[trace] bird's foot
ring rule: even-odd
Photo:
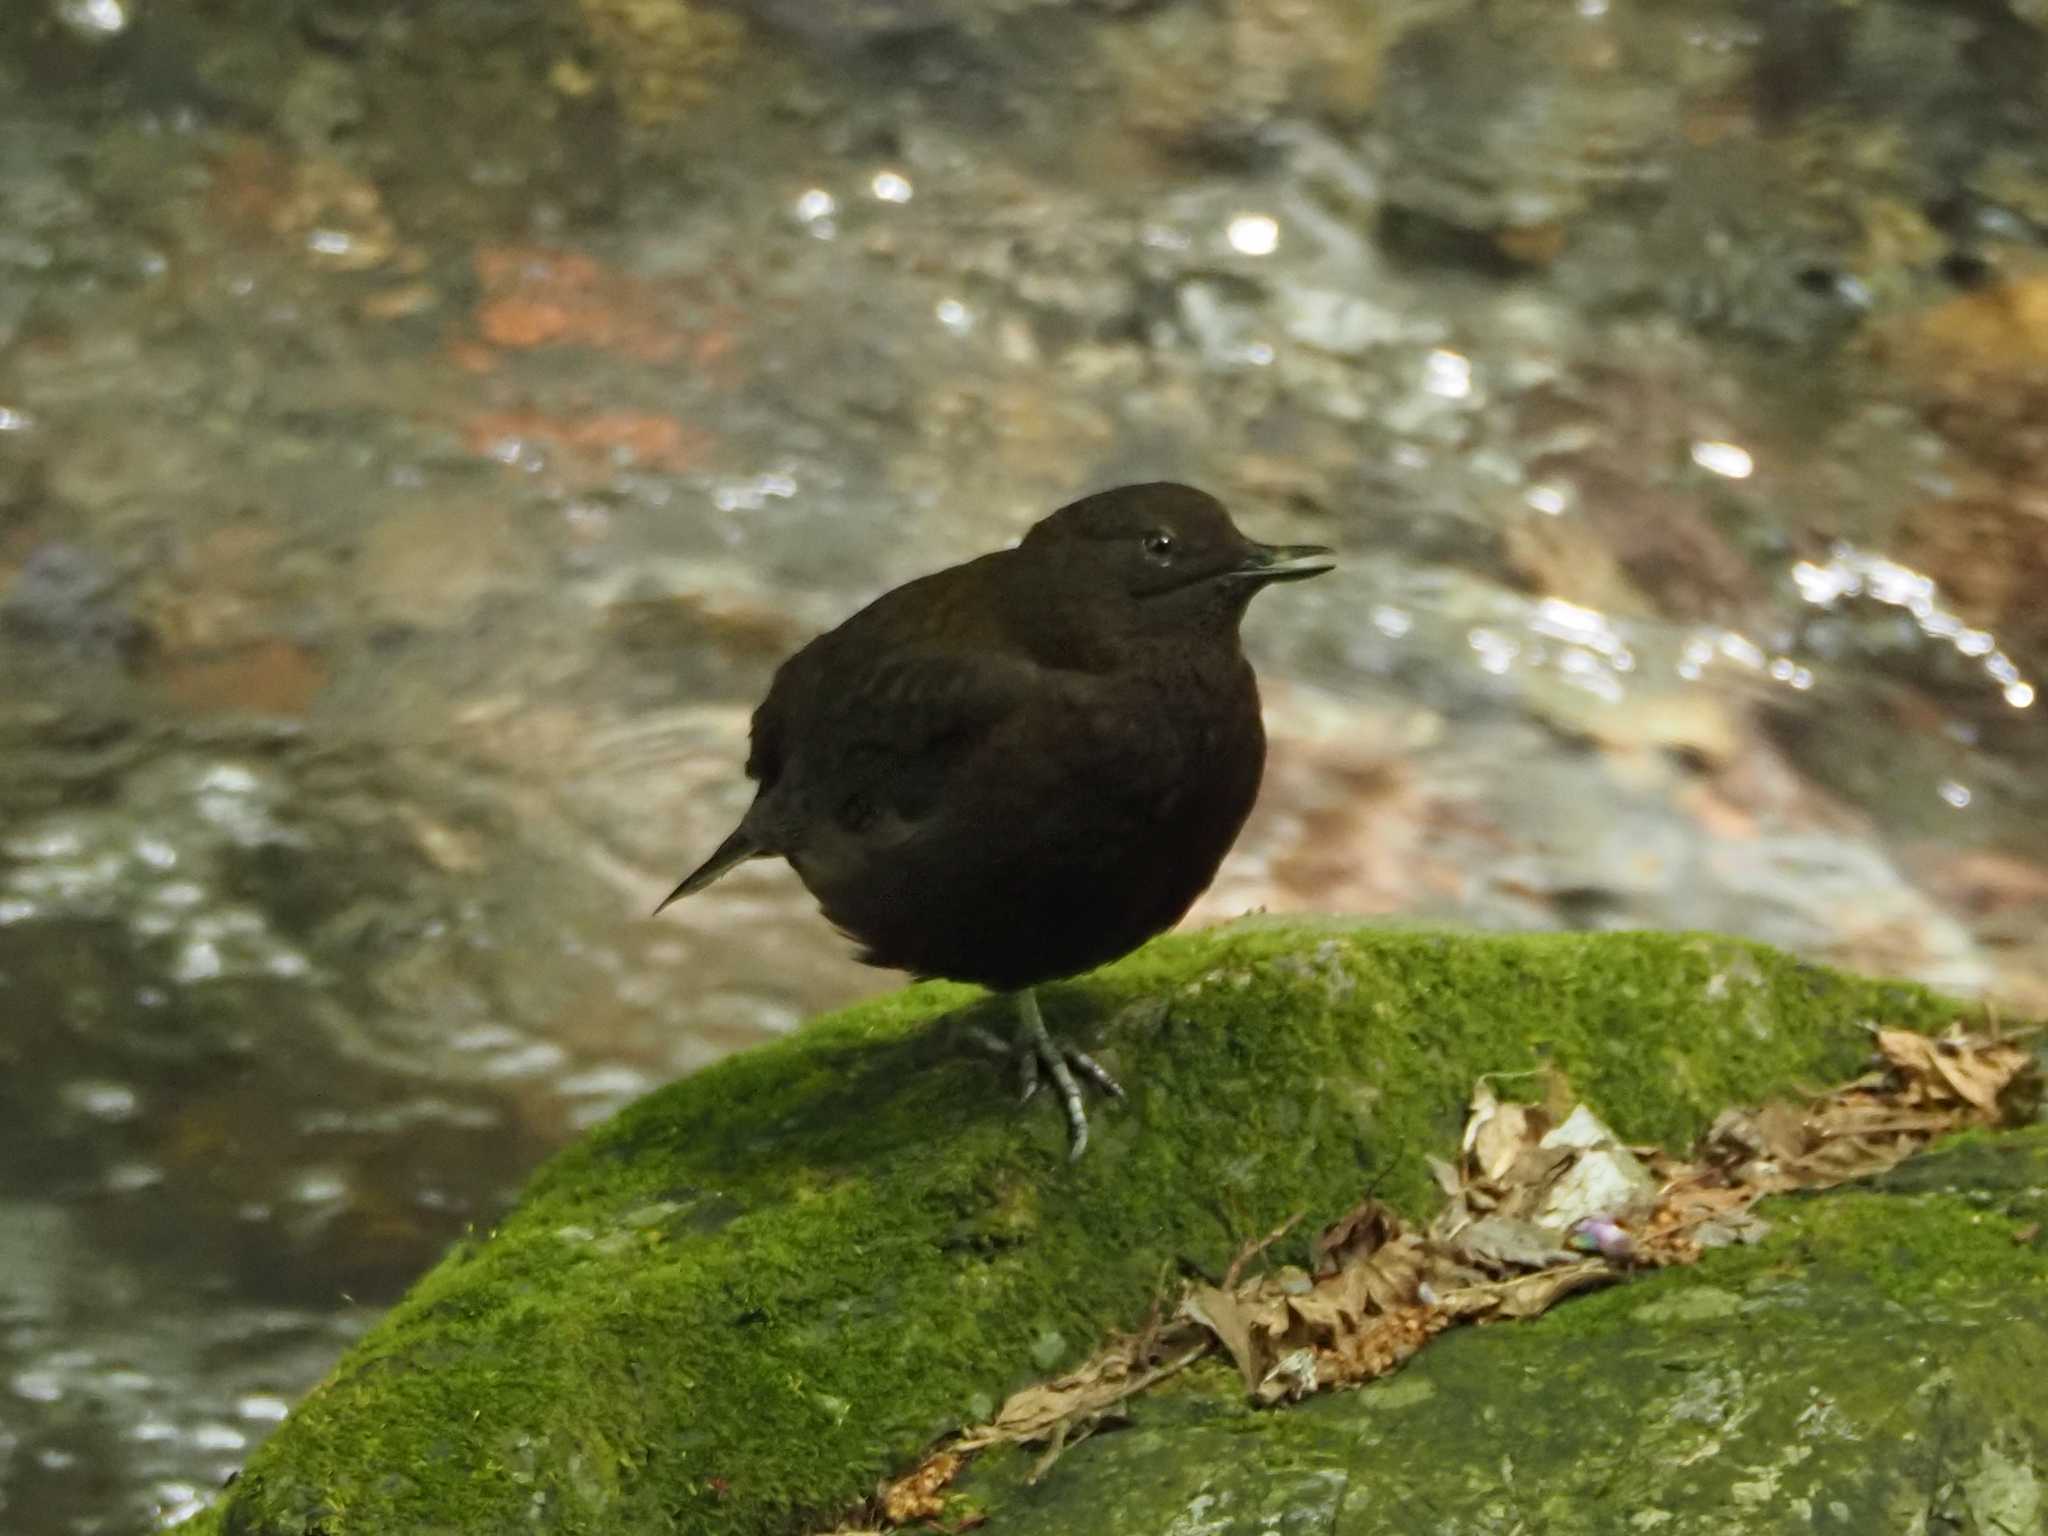
[[[1068,1122],[1070,1137],[1070,1160],[1078,1158],[1088,1145],[1089,1133],[1084,1107],[1084,1081],[1118,1101],[1127,1097],[1120,1083],[1100,1062],[1086,1052],[1051,1039],[1030,993],[1018,993],[1021,1030],[1012,1042],[976,1025],[968,1025],[968,1036],[989,1053],[1013,1060],[1019,1091],[1019,1103],[1028,1103],[1050,1078]]]
[[[1084,1078],[1113,1098],[1124,1099],[1124,1091],[1114,1077],[1088,1053],[1072,1047],[1025,1042],[1016,1049],[1020,1087],[1019,1103],[1028,1103],[1049,1077],[1059,1097],[1070,1128],[1070,1160],[1079,1158],[1087,1146],[1089,1134],[1079,1081]]]
[[[1113,1098],[1122,1099],[1125,1093],[1113,1075],[1085,1051],[1053,1041],[1045,1026],[1033,993],[1027,989],[1018,994],[1021,1029],[1013,1050],[1017,1064],[1020,1103],[1028,1102],[1050,1077],[1068,1123],[1070,1137],[1069,1160],[1078,1159],[1087,1148],[1089,1133],[1080,1080],[1085,1079]]]
[[[1120,1083],[1091,1055],[1077,1048],[1053,1043],[1049,1052],[1036,1041],[1028,1041],[1011,1048],[1017,1064],[1020,1091],[1019,1103],[1027,1103],[1042,1087],[1047,1076],[1065,1093],[1070,1084],[1062,1080],[1077,1073],[1113,1098],[1122,1099],[1125,1095]],[[1079,1086],[1076,1078],[1071,1086]]]

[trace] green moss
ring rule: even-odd
[[[1044,1001],[1054,1031],[1091,1040],[1132,1090],[1129,1105],[1097,1107],[1090,1155],[1069,1166],[1058,1115],[1010,1107],[1008,1072],[965,1040],[962,988],[923,986],[848,1011],[649,1096],[549,1163],[508,1221],[457,1249],[353,1351],[257,1455],[227,1499],[227,1534],[446,1531],[790,1531],[840,1511],[930,1439],[1138,1316],[1176,1263],[1219,1269],[1243,1240],[1293,1213],[1334,1214],[1368,1185],[1417,1216],[1434,1198],[1421,1154],[1450,1144],[1474,1075],[1552,1066],[1628,1135],[1684,1141],[1723,1105],[1853,1072],[1867,1053],[1866,1019],[1935,1028],[1959,1009],[1915,987],[1848,978],[1731,940],[1665,935],[1482,937],[1256,924],[1168,940]]]
[[[1867,1187],[1768,1203],[1777,1230],[1760,1246],[1714,1251],[1700,1263],[1573,1299],[1536,1321],[1461,1331],[1440,1339],[1392,1378],[1278,1411],[1248,1408],[1236,1372],[1212,1362],[1132,1405],[1130,1427],[1069,1450],[1050,1479],[1031,1485],[1036,1452],[1004,1449],[975,1464],[962,1486],[1010,1536],[1118,1536],[1131,1530],[1311,1530],[1339,1536],[1408,1536],[1417,1531],[1659,1532],[1663,1536],[1939,1529],[1990,1535],[2043,1528],[2048,1501],[2048,1268],[1999,1194],[2038,1199],[2048,1182],[2048,1130],[1972,1138],[1908,1165],[1941,1193]],[[1974,1182],[1987,1163],[1997,1171],[1990,1187]]]
[[[1796,1236],[1799,1251],[1787,1261],[1812,1262],[1824,1256],[1831,1265],[1856,1272],[1888,1299],[1911,1306],[1946,1300],[1969,1300],[1991,1287],[2037,1287],[2041,1303],[2048,1306],[2048,1274],[2036,1249],[2015,1240],[2012,1220],[1953,1198],[1928,1196],[1910,1201],[1918,1210],[1901,1209],[1910,1202],[1897,1196],[1845,1192],[1802,1214],[1787,1226]],[[1769,1250],[1783,1255],[1783,1242]]]

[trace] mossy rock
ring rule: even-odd
[[[1765,1242],[1573,1301],[1528,1324],[1459,1331],[1438,1340],[1394,1377],[1278,1412],[1248,1408],[1236,1372],[1217,1362],[1132,1406],[1130,1428],[1086,1439],[1034,1485],[1035,1453],[1009,1449],[982,1459],[955,1494],[1009,1536],[1307,1536],[1413,1536],[1417,1533],[1689,1536],[1898,1533],[2009,1536],[2048,1530],[2048,1265],[2039,1233],[2048,1209],[2048,1131],[2037,1129],[1938,1150],[1866,1188],[1771,1203],[1776,1230]]]
[[[1096,1105],[1091,1150],[1073,1165],[1053,1106],[1012,1107],[1008,1067],[975,1048],[969,1024],[1008,1025],[966,989],[927,984],[854,1008],[648,1096],[551,1161],[502,1225],[460,1244],[298,1407],[206,1520],[231,1536],[337,1536],[500,1532],[792,1532],[823,1527],[941,1433],[986,1416],[1011,1388],[1078,1360],[1110,1330],[1132,1325],[1180,1264],[1218,1271],[1244,1240],[1301,1211],[1307,1229],[1348,1207],[1367,1186],[1413,1217],[1434,1203],[1423,1154],[1452,1146],[1475,1075],[1551,1068],[1628,1137],[1684,1144],[1723,1106],[1852,1075],[1868,1058],[1868,1022],[1935,1030],[1969,1010],[1910,985],[1853,978],[1734,940],[1678,935],[1464,936],[1256,922],[1163,941],[1081,983],[1046,990],[1045,1011],[1054,1032],[1087,1041],[1131,1089],[1127,1105]],[[1500,1348],[1493,1330],[1446,1349]]]

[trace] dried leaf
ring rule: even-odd
[[[1468,1155],[1473,1151],[1479,1131],[1498,1111],[1500,1102],[1489,1077],[1482,1076],[1476,1082],[1469,1102],[1465,1126],[1461,1141],[1461,1152]]]
[[[1460,1194],[1462,1181],[1457,1169],[1447,1161],[1432,1154],[1425,1154],[1425,1163],[1438,1186],[1448,1196],[1455,1198]]]
[[[1452,1315],[1470,1317],[1529,1318],[1540,1314],[1566,1295],[1619,1279],[1621,1273],[1605,1259],[1588,1259],[1548,1269],[1489,1285],[1465,1288],[1448,1294],[1442,1304]]]
[[[1764,1156],[1787,1168],[1795,1166],[1810,1146],[1811,1134],[1805,1110],[1782,1101],[1775,1101],[1764,1106],[1755,1117],[1757,1137]]]
[[[1938,1040],[1901,1030],[1883,1028],[1877,1032],[1877,1047],[1891,1065],[1916,1079],[1937,1098],[1942,1087],[1989,1118],[1997,1118],[2000,1095],[2028,1063],[2027,1053],[2011,1041],[1975,1041],[1954,1030]]]
[[[1473,1094],[1471,1114],[1464,1138],[1464,1149],[1468,1162],[1481,1179],[1496,1183],[1505,1177],[1524,1152],[1536,1146],[1548,1129],[1548,1117],[1539,1107],[1501,1102],[1483,1078]]]
[[[1412,1304],[1433,1268],[1422,1239],[1413,1234],[1401,1233],[1387,1243],[1370,1258],[1355,1265],[1353,1271],[1375,1310],[1389,1312]]]
[[[1369,1198],[1317,1237],[1315,1276],[1285,1270],[1249,1280],[1232,1291],[1195,1287],[1183,1304],[1182,1318],[1206,1328],[1235,1359],[1255,1400],[1275,1403],[1386,1372],[1446,1325],[1533,1316],[1576,1290],[1618,1279],[1636,1264],[1692,1263],[1708,1247],[1756,1239],[1769,1229],[1750,1208],[1775,1190],[1830,1185],[1890,1166],[1934,1135],[1983,1115],[2025,1067],[1982,1041],[1911,1038],[1889,1041],[1891,1068],[1803,1104],[1780,1102],[1721,1115],[1691,1160],[1627,1146],[1589,1108],[1576,1105],[1553,1125],[1551,1111],[1503,1101],[1488,1080],[1475,1085],[1458,1164],[1432,1160],[1431,1171],[1448,1199],[1427,1233],[1410,1232],[1392,1211]]]
[[[1527,1221],[1495,1215],[1484,1217],[1458,1232],[1450,1241],[1455,1251],[1476,1265],[1497,1272],[1506,1269],[1539,1269],[1555,1263],[1571,1261],[1577,1257],[1563,1247],[1560,1234]]]
[[[909,1474],[888,1485],[881,1497],[883,1513],[892,1524],[903,1525],[937,1516],[944,1508],[943,1493],[965,1464],[965,1456],[954,1450],[942,1450],[929,1457]]]
[[[1318,1272],[1336,1268],[1356,1257],[1368,1256],[1386,1243],[1399,1226],[1399,1220],[1390,1209],[1376,1199],[1368,1197],[1318,1235],[1312,1246]]]
[[[992,1422],[964,1433],[953,1447],[964,1451],[1004,1442],[1029,1443],[1062,1436],[1069,1427],[1103,1413],[1126,1398],[1177,1372],[1209,1350],[1208,1342],[1185,1329],[1168,1328],[1133,1339],[1122,1339],[1077,1369],[1049,1382],[1026,1387],[1009,1396]]]
[[[1302,1347],[1286,1352],[1252,1387],[1253,1395],[1260,1401],[1268,1404],[1297,1399],[1316,1391],[1322,1383],[1318,1366],[1317,1352],[1313,1348]]]
[[[1237,1365],[1249,1390],[1255,1390],[1269,1363],[1258,1341],[1262,1321],[1253,1316],[1254,1304],[1242,1299],[1234,1292],[1198,1284],[1190,1287],[1182,1302],[1180,1314],[1208,1329]]]
[[[1373,1309],[1359,1272],[1354,1270],[1334,1277],[1335,1283],[1320,1285],[1301,1295],[1288,1297],[1286,1303],[1290,1326],[1286,1330],[1287,1338],[1301,1337],[1327,1342],[1358,1326]]]
[[[1334,1341],[1332,1347],[1317,1356],[1316,1383],[1323,1388],[1357,1384],[1388,1374],[1418,1351],[1433,1336],[1452,1324],[1452,1316],[1434,1304],[1416,1304],[1373,1317],[1365,1326]]]
[[[1297,1212],[1287,1218],[1262,1238],[1246,1244],[1232,1260],[1222,1279],[1223,1287],[1227,1289],[1235,1286],[1247,1265],[1287,1234],[1301,1219],[1301,1213]]]
[[[1751,1209],[1772,1192],[1825,1187],[1891,1167],[1937,1135],[2011,1113],[2037,1087],[2029,1056],[2014,1041],[1951,1033],[1939,1039],[1884,1028],[1875,1034],[1884,1069],[1798,1103],[1783,1101],[1721,1113],[1690,1157],[1625,1144],[1583,1104],[1554,1120],[1556,1110],[1503,1102],[1486,1079],[1474,1089],[1458,1162],[1429,1161],[1447,1202],[1426,1231],[1412,1231],[1392,1209],[1369,1197],[1317,1236],[1313,1273],[1285,1266],[1245,1278],[1243,1270],[1292,1226],[1292,1221],[1242,1249],[1220,1286],[1191,1285],[1168,1323],[1115,1342],[1078,1370],[1012,1395],[991,1424],[969,1431],[884,1492],[880,1507],[893,1525],[931,1517],[965,1454],[1000,1441],[1049,1441],[1043,1467],[1071,1440],[1125,1400],[1219,1346],[1232,1357],[1253,1400],[1271,1405],[1386,1375],[1449,1326],[1535,1317],[1576,1291],[1622,1279],[1636,1266],[1693,1263],[1707,1247],[1758,1240],[1769,1228]],[[2041,1229],[2037,1224],[2015,1231],[2015,1242],[2033,1242]]]

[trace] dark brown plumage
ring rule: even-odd
[[[1060,1087],[1078,1156],[1087,1134],[1070,1062],[1114,1093],[1116,1085],[1087,1057],[1049,1042],[1029,988],[1113,960],[1175,924],[1210,882],[1255,800],[1266,752],[1255,680],[1238,638],[1248,600],[1263,585],[1328,571],[1326,549],[1260,546],[1241,536],[1217,501],[1187,486],[1157,482],[1114,489],[1068,505],[1035,525],[1019,545],[915,580],[889,592],[784,662],[754,719],[747,772],[761,787],[736,831],[667,900],[694,893],[746,858],[777,855],[789,860],[831,921],[859,942],[869,963],[1017,992],[1030,1061],[1042,1061]]]

